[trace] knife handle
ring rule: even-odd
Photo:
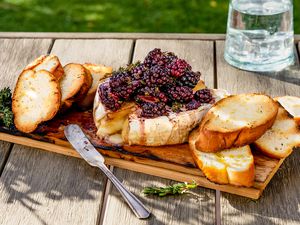
[[[101,164],[97,166],[101,169],[101,170],[115,186],[120,193],[124,199],[136,216],[140,219],[145,219],[149,217],[151,213],[149,211],[138,198],[125,188],[123,185],[105,165],[101,165]]]

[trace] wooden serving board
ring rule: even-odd
[[[110,148],[107,146],[102,146],[97,148],[105,157],[105,162],[106,164],[142,173],[170,179],[183,182],[190,182],[194,181],[200,186],[234,194],[254,199],[258,199],[284,160],[285,159],[278,160],[267,157],[257,153],[254,153],[255,165],[255,181],[254,186],[249,188],[245,187],[239,187],[232,185],[220,185],[209,181],[203,174],[200,169],[196,168],[192,160],[188,149],[188,145],[179,145],[175,146],[171,146],[156,148],[136,146],[125,148]],[[48,151],[79,158],[80,156],[67,141],[58,138],[50,135],[41,136],[37,135],[33,135],[28,137],[17,136],[21,134],[11,134],[3,132],[0,132],[0,140],[37,148]],[[162,155],[165,151],[171,154],[164,156],[170,160],[163,159]]]

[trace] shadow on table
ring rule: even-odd
[[[286,82],[300,86],[300,63],[299,58],[297,53],[297,49],[295,49],[295,64],[288,67],[281,71],[277,72],[268,72],[256,73],[254,74],[259,74],[266,77],[277,80]]]
[[[101,191],[105,184],[105,179],[98,170],[89,166],[82,160],[42,151],[26,147],[22,147],[15,145],[10,155],[0,179],[0,189],[3,203],[12,204],[20,211],[20,205],[24,206],[39,220],[41,224],[48,224],[43,217],[46,217],[45,208],[65,218],[64,211],[75,209],[76,211],[72,214],[80,212],[80,200],[86,201],[99,199]],[[20,216],[21,222],[25,215],[27,210],[21,209],[24,215],[15,215],[16,217]],[[6,214],[12,216],[15,213],[11,212]],[[15,210],[11,207],[7,207],[7,210]],[[73,218],[68,218],[70,222]],[[67,216],[71,217],[71,213]],[[0,203],[0,208],[3,210]]]
[[[144,187],[149,186],[164,186],[173,184],[177,182],[126,170],[114,168],[115,173],[118,178],[123,180],[126,187],[140,198],[143,203],[149,208],[152,213],[151,217],[147,220],[138,220],[130,210],[115,188],[111,189],[109,198],[108,200],[109,204],[106,211],[107,218],[104,218],[104,224],[110,225],[117,224],[128,224],[132,225],[149,224],[157,225],[174,224],[208,224],[206,225],[214,224],[215,220],[215,193],[214,191],[202,188],[197,188],[193,190],[193,195],[189,194],[185,194],[180,196],[169,196],[163,197],[151,196],[145,196],[141,193]]]
[[[284,162],[279,170],[275,175],[263,193],[262,197],[256,201],[250,200],[245,198],[227,194],[225,193],[221,193],[223,198],[221,202],[222,206],[222,212],[224,224],[238,224],[239,220],[241,224],[261,224],[265,225],[270,224],[300,224],[300,218],[299,206],[300,198],[300,168],[299,164],[300,160],[300,149],[296,149]]]
[[[101,194],[107,181],[97,168],[92,168],[83,160],[42,151],[26,147],[15,145],[10,155],[0,179],[0,190],[4,207],[8,206],[6,210],[10,210],[7,214],[3,214],[3,219],[14,214],[13,210],[17,209],[18,213],[16,214],[17,220],[21,221],[25,218],[35,217],[41,224],[50,224],[57,221],[49,221],[49,219],[57,218],[65,221],[72,222],[75,215],[79,213],[84,214],[92,210],[94,212],[100,210]],[[141,221],[135,217],[117,191],[112,189],[110,197],[115,200],[110,202],[107,207],[108,213],[107,224],[141,224],[139,223],[160,225],[161,224],[210,224],[214,223],[215,206],[214,191],[207,190],[200,188],[195,191],[195,195],[185,195],[181,196],[160,198],[156,197],[145,197],[141,192],[145,186],[158,185],[167,185],[173,183],[172,181],[129,171],[117,169],[117,175],[123,180],[124,184],[138,196],[153,213],[150,219]],[[83,205],[82,202],[93,201],[92,203]],[[49,214],[59,214],[56,216],[46,216]],[[85,207],[90,205],[90,209]],[[128,218],[133,222],[128,222]]]
[[[279,72],[273,73],[260,73],[261,75],[274,79],[290,83],[300,86],[300,66],[298,65],[293,65]]]

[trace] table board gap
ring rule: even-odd
[[[51,39],[51,42],[47,51],[47,54],[50,54],[54,45],[55,41],[55,39]]]
[[[218,88],[217,75],[217,63],[216,48],[216,41],[213,41],[213,65],[214,69],[213,72],[214,78],[213,80],[214,84],[214,88],[218,89],[216,88]]]
[[[217,190],[216,189],[215,196],[215,224],[217,225],[221,225],[221,208],[220,201],[221,195],[221,191]]]
[[[133,40],[132,47],[131,45],[130,55],[128,63],[131,64],[129,63],[133,63],[134,55],[135,48],[136,42],[136,40]]]
[[[296,45],[296,49],[299,65],[300,63],[300,43],[299,41]]]
[[[1,159],[0,170],[0,177],[1,177],[4,170],[5,166],[7,162],[11,152],[14,145],[14,144],[11,143],[8,148],[6,152],[4,154],[3,159]]]
[[[107,205],[108,197],[111,190],[112,183],[111,182],[109,179],[106,179],[106,184],[104,186],[104,193],[102,199],[102,203],[99,208],[100,208],[99,213],[97,224],[98,225],[102,225],[103,223],[105,213]],[[113,174],[114,167],[112,166],[108,166],[108,167]]]

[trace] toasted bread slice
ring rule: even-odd
[[[197,149],[206,152],[215,152],[226,149],[247,145],[255,141],[265,133],[267,129],[271,127],[276,117],[278,110],[278,104],[273,99],[268,96],[260,94],[241,94],[239,95],[233,95],[221,100],[214,105],[203,118],[197,131],[198,135],[196,142]]]
[[[89,90],[90,89],[93,82],[93,78],[89,70],[88,70],[84,67],[83,66],[85,73],[84,78],[84,82],[79,91],[76,95],[75,97],[74,95],[74,101],[79,102],[81,102],[86,96]]]
[[[81,65],[79,64],[71,63],[64,66],[64,75],[61,80],[60,83],[62,95],[62,108],[66,109],[64,108],[71,106],[70,102],[71,104],[75,99],[79,99],[83,97],[88,91],[91,85],[92,81],[90,73]]]
[[[276,119],[272,127],[268,130],[267,130],[265,134],[253,143],[254,147],[262,152],[267,155],[273,158],[284,158],[288,156],[292,152],[294,147],[300,147],[300,131],[299,127],[293,118],[290,117],[288,112],[284,108],[280,106]]]
[[[284,96],[275,98],[289,113],[289,114],[293,116],[294,120],[296,121],[299,126],[300,124],[300,99],[299,97],[291,96]]]
[[[88,107],[92,106],[97,88],[101,80],[102,80],[110,76],[112,72],[112,67],[106,67],[103,65],[97,64],[93,64],[87,63],[82,65],[90,72],[93,81],[91,86],[84,98],[77,102],[77,104],[80,108],[85,109],[90,108]]]
[[[28,65],[26,67],[24,70],[32,70],[34,71],[45,70],[53,74],[57,80],[60,80],[62,77],[64,73],[63,67],[62,66],[57,56],[53,55],[42,55],[36,59]]]
[[[189,138],[189,144],[192,155],[195,161],[198,166],[203,172],[208,179],[216,183],[221,184],[230,184],[240,186],[245,186],[249,187],[253,185],[255,173],[254,172],[254,159],[250,149],[249,145],[237,148],[228,149],[215,153],[208,153],[197,150],[195,143],[197,139],[198,133],[194,130],[191,134]]]
[[[14,122],[17,129],[23,132],[28,133],[34,131],[41,122],[49,120],[53,118],[59,110],[61,98],[61,94],[59,84],[54,76],[49,72],[44,70],[40,70],[36,72],[32,70],[24,70],[19,77],[14,91],[12,103],[12,109],[14,116]]]

